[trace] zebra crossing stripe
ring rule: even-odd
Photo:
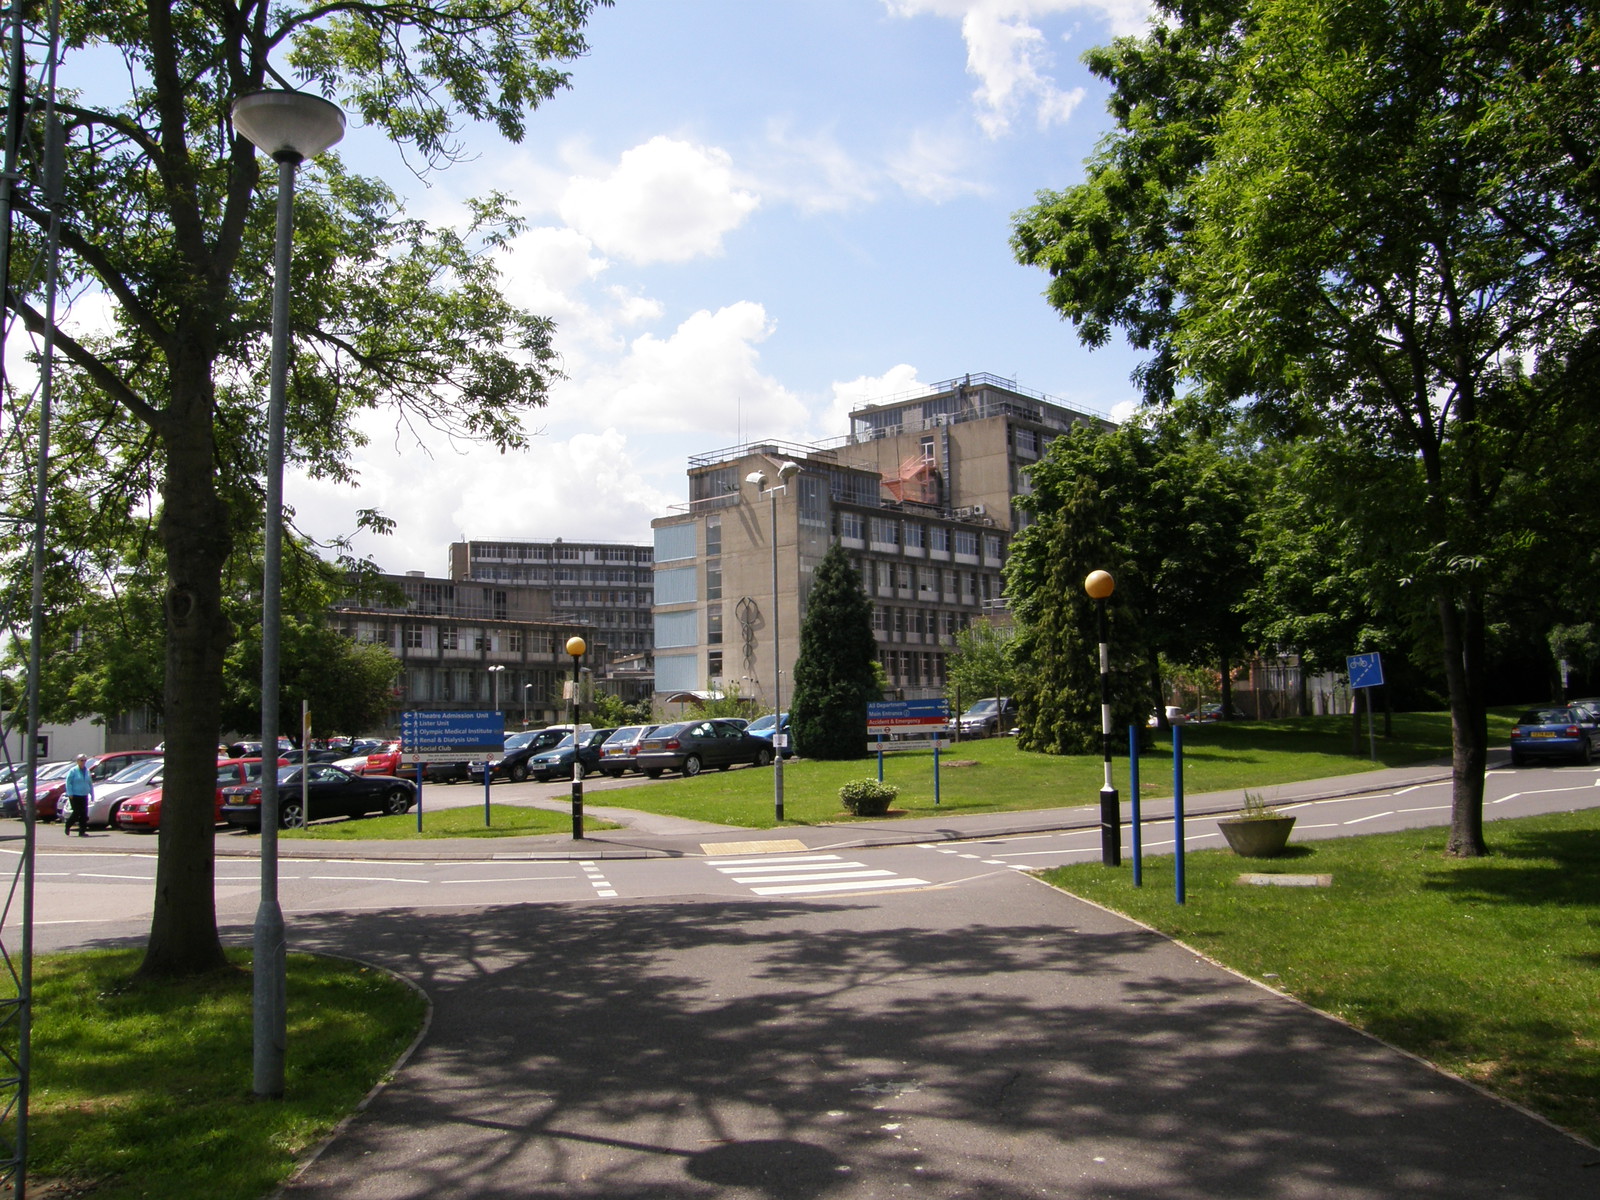
[[[887,888],[930,886],[927,881],[915,878],[892,878],[869,883],[857,882],[836,882],[790,885],[782,887],[751,887],[755,894],[764,896],[810,894],[851,890],[876,890]]]

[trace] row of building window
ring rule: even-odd
[[[579,544],[508,544],[471,543],[471,557],[474,563],[483,560],[548,562],[552,561],[591,562],[648,563],[652,562],[652,551],[647,547],[624,546],[587,546]]]
[[[980,536],[977,531],[885,517],[865,517],[860,513],[841,510],[838,514],[838,532],[841,539],[858,543],[869,540],[875,548],[893,549],[903,547],[908,550],[976,558],[980,548]],[[983,534],[981,543],[985,557],[998,562],[1001,554],[1001,537],[997,534]]]
[[[978,603],[998,599],[1002,593],[1000,577],[996,574],[937,567],[914,567],[909,564],[873,560],[857,563],[857,569],[867,590],[880,595],[911,592],[914,588],[918,597],[930,600],[947,598],[957,602]]]

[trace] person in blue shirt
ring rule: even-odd
[[[93,782],[84,754],[76,757],[75,764],[66,775],[64,783],[65,798],[69,807],[64,823],[64,832],[70,836],[73,823],[78,824],[80,837],[87,837],[87,814],[93,791]]]

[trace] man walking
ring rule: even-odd
[[[92,797],[93,783],[85,755],[80,754],[76,757],[75,764],[66,775],[64,786],[65,798],[69,807],[64,823],[64,832],[70,836],[73,823],[77,823],[80,837],[87,837],[87,814]]]

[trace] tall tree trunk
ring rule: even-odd
[[[1450,705],[1452,732],[1452,814],[1446,853],[1459,857],[1476,857],[1488,854],[1483,831],[1483,801],[1487,752],[1487,727],[1482,676],[1484,640],[1483,621],[1478,597],[1469,585],[1460,604],[1442,587],[1437,602],[1443,639],[1444,662]]]
[[[217,929],[214,898],[216,752],[220,729],[223,663],[231,632],[221,604],[221,575],[231,544],[229,515],[217,489],[208,363],[183,381],[174,370],[175,395],[185,382],[195,400],[185,409],[176,404],[160,430],[167,459],[159,530],[167,553],[168,583],[166,594],[165,762],[157,873],[150,936],[139,974],[149,978],[200,974],[224,967],[225,959]]]
[[[1224,721],[1231,720],[1233,711],[1231,674],[1229,657],[1227,653],[1223,652],[1220,657],[1220,702],[1221,706],[1220,719]]]
[[[1155,710],[1157,718],[1157,727],[1164,731],[1170,730],[1171,722],[1167,712],[1167,699],[1162,686],[1159,656],[1152,653],[1148,665],[1151,690],[1155,700]]]

